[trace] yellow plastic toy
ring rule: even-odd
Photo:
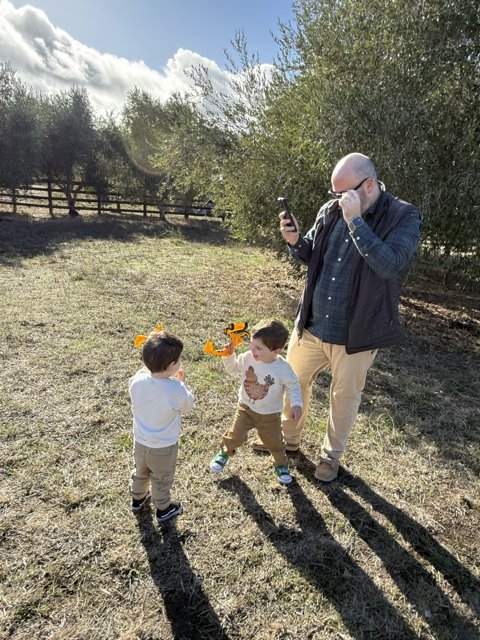
[[[245,338],[250,339],[250,333],[248,330],[248,325],[247,321],[242,323],[230,323],[225,327],[223,331],[225,335],[229,336],[231,344],[235,347],[242,343]],[[208,340],[204,347],[204,351],[209,355],[222,356],[226,356],[230,355],[229,351],[225,348],[221,350],[214,349],[212,341]]]
[[[137,335],[134,340],[134,347],[139,347],[143,345],[148,337],[147,335]],[[159,332],[163,330],[163,326],[162,325],[158,325],[154,328],[153,332]]]

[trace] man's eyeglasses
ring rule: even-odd
[[[332,190],[328,190],[328,194],[334,198],[336,199],[340,199],[346,191],[341,192],[337,192]],[[360,188],[362,186],[364,182],[370,178],[370,176],[364,178],[357,186],[348,190],[356,190]]]

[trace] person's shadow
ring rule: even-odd
[[[451,629],[453,638],[469,638],[480,637],[479,632],[474,623],[456,612],[445,595],[433,571],[416,559],[415,554],[421,557],[435,569],[451,586],[477,617],[480,613],[480,581],[431,535],[428,530],[399,508],[394,506],[376,493],[362,480],[341,468],[337,481],[329,485],[315,480],[313,473],[315,465],[300,452],[295,469],[317,485],[329,501],[349,522],[359,538],[364,541],[382,562],[393,581],[428,624],[437,637],[445,637],[445,628]],[[385,517],[413,551],[407,550],[356,500],[346,491],[354,492],[362,501],[369,503],[375,511]],[[299,521],[304,519],[305,497],[299,488],[292,488],[291,495]]]
[[[203,590],[198,578],[192,569],[182,546],[183,539],[176,527],[175,521],[171,521],[159,529],[154,523],[152,512],[147,508],[136,514],[138,527],[141,535],[141,541],[147,553],[152,578],[163,598],[166,615],[171,625],[174,640],[230,640]]]
[[[301,531],[278,526],[268,512],[259,504],[251,490],[240,478],[234,476],[219,482],[219,487],[237,495],[243,507],[270,543],[317,589],[333,604],[341,617],[344,624],[354,638],[389,638],[389,640],[410,640],[418,637],[413,630],[368,576],[352,559],[350,555],[334,538],[328,530],[322,518],[296,482],[292,483],[288,489],[297,513],[297,519]],[[360,591],[363,605],[361,618],[355,607]]]

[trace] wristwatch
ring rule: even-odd
[[[363,224],[364,224],[364,220],[361,217],[357,216],[358,217],[354,217],[348,224],[348,227],[350,232],[354,232],[357,228]]]

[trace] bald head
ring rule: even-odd
[[[374,163],[366,156],[360,153],[351,153],[341,159],[335,167],[332,173],[332,182],[336,179],[342,180],[343,178],[353,176],[358,182],[364,178],[371,177],[377,179],[376,169]]]
[[[331,176],[332,190],[337,193],[343,193],[350,190],[357,190],[360,200],[362,214],[370,208],[380,195],[380,190],[378,185],[376,169],[374,163],[366,156],[360,153],[351,153],[344,157],[338,162],[333,171]]]

